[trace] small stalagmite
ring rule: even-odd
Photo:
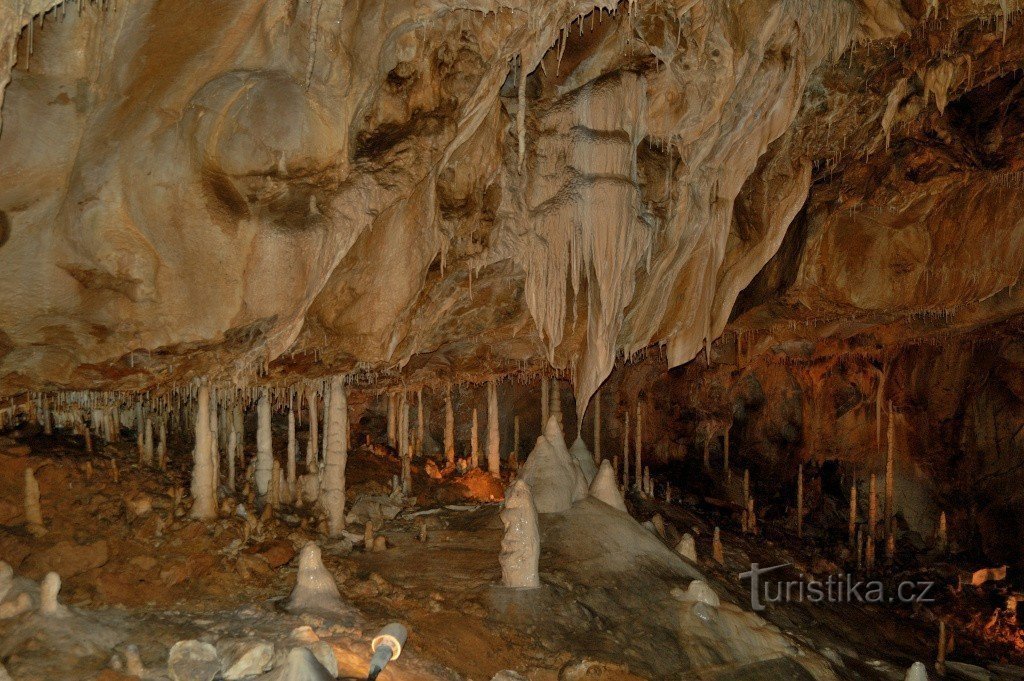
[[[63,617],[68,615],[69,613],[66,607],[59,603],[58,598],[61,587],[61,577],[55,572],[49,572],[44,577],[40,585],[40,603],[39,610],[40,614],[50,617]]]
[[[694,538],[690,533],[685,533],[676,546],[675,550],[677,554],[693,563],[697,563],[697,559],[696,546]]]
[[[936,548],[939,553],[945,553],[948,548],[948,539],[947,518],[944,510],[940,515],[938,526],[936,541]]]
[[[410,406],[407,399],[407,395],[404,391],[400,396],[398,416],[398,448],[401,461],[402,489],[403,495],[408,496],[412,494],[412,479],[411,466],[412,454],[409,435],[409,422]]]
[[[518,468],[518,464],[520,445],[520,419],[518,415],[514,416],[513,431],[513,446],[508,457],[508,466],[515,472]]]
[[[627,510],[622,495],[617,484],[615,471],[607,459],[602,461],[601,465],[589,489],[589,495],[612,507],[627,513]]]
[[[315,542],[309,542],[300,551],[298,572],[295,585],[286,604],[286,609],[294,613],[302,612],[331,611],[341,610],[345,608],[341,600],[340,593],[332,575],[323,564],[321,550]]]
[[[630,466],[629,436],[630,430],[630,421],[629,412],[625,411],[622,440],[623,451],[622,454],[622,490],[629,490]]]
[[[260,396],[257,405],[257,445],[255,475],[255,481],[257,492],[260,497],[266,496],[269,492],[273,471],[273,461],[271,423],[271,406],[269,393],[265,388],[260,390]]]
[[[156,453],[157,465],[160,470],[165,470],[167,461],[167,426],[166,417],[160,419],[159,431],[159,435]]]
[[[601,391],[599,388],[595,393],[592,399],[593,409],[593,455],[595,470],[600,464],[602,459],[601,446]]]
[[[716,526],[714,529],[712,544],[712,551],[713,559],[721,565],[725,565],[724,550],[720,535],[720,528]]]
[[[521,479],[515,481],[508,487],[503,509],[500,514],[505,530],[501,545],[500,561],[503,585],[510,588],[531,589],[540,587],[539,570],[540,542],[538,516],[529,485]]]
[[[27,528],[34,536],[40,536],[46,533],[45,526],[42,515],[40,500],[40,490],[38,482],[31,467],[26,467],[24,473],[24,510]]]
[[[926,666],[921,662],[915,662],[908,670],[905,677],[905,681],[928,681],[928,676]]]

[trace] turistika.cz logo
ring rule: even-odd
[[[887,587],[883,582],[875,580],[859,580],[853,574],[831,575],[824,579],[808,578],[801,573],[794,579],[772,580],[763,577],[791,564],[782,564],[763,568],[757,563],[752,563],[750,571],[739,574],[740,580],[750,579],[751,608],[755,611],[764,611],[768,604],[805,602],[815,603],[908,604],[933,602],[935,598],[931,594],[935,586],[933,581],[903,581]]]

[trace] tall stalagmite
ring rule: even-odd
[[[455,463],[455,435],[454,416],[451,391],[451,384],[446,384],[445,395],[445,410],[444,433],[444,451],[446,464],[452,467]]]
[[[198,386],[195,410],[195,443],[193,453],[193,463],[191,491],[194,501],[190,514],[192,518],[206,520],[216,518],[217,512],[215,493],[215,471],[212,459],[212,434],[210,430],[210,385],[203,380]]]
[[[488,409],[487,457],[489,471],[495,478],[500,478],[500,444],[498,398],[496,381],[492,380],[487,383]]]
[[[345,490],[346,486],[345,473],[348,450],[348,428],[347,397],[343,377],[335,376],[330,379],[329,386],[330,395],[326,419],[327,444],[324,461],[321,502],[327,518],[329,536],[334,537],[340,536],[345,527]]]
[[[267,389],[263,388],[260,392],[260,396],[257,406],[257,445],[255,475],[255,482],[258,494],[262,497],[269,494],[273,465],[271,422],[271,408],[270,397]]]

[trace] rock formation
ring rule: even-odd
[[[525,590],[540,587],[539,570],[540,542],[538,516],[530,486],[524,480],[520,479],[515,481],[508,487],[501,516],[505,531],[502,541],[500,559],[503,586]]]

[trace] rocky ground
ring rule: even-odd
[[[911,609],[802,603],[771,607],[763,619],[750,610],[748,590],[736,576],[755,562],[767,565],[791,562],[793,571],[819,575],[839,568],[778,528],[764,527],[759,537],[740,535],[729,508],[713,508],[691,496],[669,503],[629,494],[631,514],[641,521],[661,517],[665,534],[590,497],[559,515],[542,516],[541,590],[524,593],[502,589],[498,555],[502,532],[492,483],[479,471],[462,476],[465,481],[431,479],[417,468],[414,500],[393,502],[387,494],[400,463],[387,449],[358,450],[349,458],[349,535],[325,542],[309,509],[280,508],[259,518],[238,516],[237,505],[252,508],[243,495],[224,501],[221,519],[208,525],[187,519],[188,495],[181,496],[185,471],[141,469],[130,443],[109,444],[89,457],[76,437],[32,435],[0,440],[0,557],[14,568],[15,582],[0,607],[13,603],[22,591],[30,595],[30,611],[0,621],[0,659],[13,679],[215,678],[181,666],[182,640],[213,645],[216,678],[285,678],[290,650],[307,648],[343,678],[365,678],[371,636],[388,621],[402,621],[411,631],[407,648],[381,679],[486,679],[510,669],[530,679],[860,679],[900,679],[914,660],[934,661],[939,616],[949,618],[955,646],[949,656],[998,668],[997,678],[1024,678],[1014,640],[999,640],[1006,628],[989,626],[987,645],[973,635],[966,600],[996,597],[967,586],[958,597],[942,586],[943,604]],[[287,613],[281,605],[295,584],[299,548],[315,540],[351,612],[339,617]],[[31,465],[39,479],[46,533],[36,537],[23,522],[22,471]],[[40,599],[37,582],[50,570],[63,577],[60,600],[69,610],[57,619],[35,611]],[[697,563],[684,560],[672,550],[683,531],[696,536]],[[708,613],[689,585],[698,579],[710,585],[720,602]],[[366,550],[364,524],[371,515],[385,545]],[[715,525],[723,525],[724,563],[714,560],[711,539]]]

